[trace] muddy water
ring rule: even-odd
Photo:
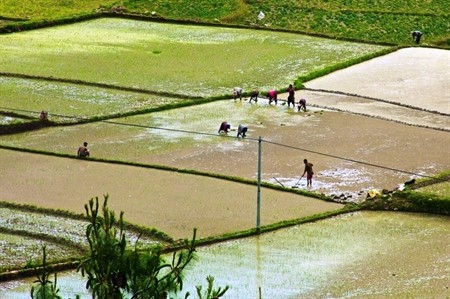
[[[414,107],[412,108],[374,100],[358,97],[324,92],[310,91],[300,91],[301,97],[307,99],[307,104],[315,107],[311,109],[321,108],[330,109],[378,118],[415,126],[426,127],[439,130],[450,131],[450,117],[430,111],[418,110],[422,107]]]
[[[303,159],[307,157],[314,165],[315,177],[311,190],[331,194],[349,193],[356,197],[359,192],[365,193],[369,188],[390,189],[412,177],[411,173],[433,175],[450,167],[450,133],[417,127],[379,119],[312,108],[307,113],[298,112],[283,105],[270,106],[263,99],[256,106],[245,102],[223,101],[146,115],[126,118],[116,121],[125,124],[137,124],[144,127],[99,123],[66,128],[52,128],[29,133],[0,137],[0,142],[4,144],[73,154],[82,139],[89,141],[92,153],[95,157],[164,165],[257,179],[258,136],[271,143],[262,143],[262,179],[277,184],[275,178],[288,187],[294,186],[303,172]],[[249,126],[248,139],[235,138],[236,131],[230,132],[228,138],[218,136],[217,132],[219,124],[225,120],[230,121],[234,130],[240,122]],[[172,131],[151,129],[145,126],[166,128]],[[303,179],[299,184],[299,188],[306,188],[306,183]],[[180,130],[203,133],[194,135]]]
[[[371,60],[311,81],[306,83],[306,87],[310,88],[340,91],[393,101],[427,109],[450,113],[450,70],[449,66],[450,58],[450,51],[446,50],[423,48],[409,48],[400,50],[385,56],[376,58]]]
[[[231,242],[197,250],[201,261],[194,268],[187,284],[200,281],[209,274],[216,277],[218,285],[229,284],[233,287],[228,298],[257,298],[258,287],[261,287],[262,298],[387,298],[444,298],[450,286],[447,278],[450,273],[449,261],[450,243],[447,235],[450,223],[449,218],[393,213],[374,213],[366,212],[348,215],[293,228],[251,239]],[[419,237],[422,242],[416,242]]]
[[[275,184],[279,182],[289,187],[296,185],[305,189],[305,182],[298,180],[303,170],[302,159],[307,158],[314,164],[315,174],[312,190],[329,194],[347,193],[359,199],[369,188],[390,189],[418,174],[423,175],[433,175],[450,167],[450,119],[448,115],[450,102],[449,68],[445,67],[449,60],[449,51],[431,49],[411,48],[398,51],[308,82],[306,86],[310,88],[340,91],[411,106],[410,108],[351,96],[346,96],[323,92],[299,91],[295,96],[307,98],[308,103],[354,113],[368,115],[373,117],[334,112],[311,106],[308,113],[299,112],[282,105],[275,107],[268,105],[266,100],[260,100],[256,106],[245,102],[223,101],[209,104],[117,120],[125,124],[166,128],[171,130],[159,130],[104,123],[99,123],[66,128],[56,128],[12,136],[1,136],[0,142],[4,144],[73,154],[82,141],[89,141],[93,155],[97,157],[166,165],[251,178],[256,178],[258,145],[256,139],[259,137],[278,144],[262,143],[262,178]],[[249,126],[248,139],[218,138],[217,131],[220,123],[225,120],[230,121],[234,130],[240,122]],[[193,135],[180,130],[202,133]],[[423,127],[446,130],[440,131]],[[287,96],[282,93],[281,100]],[[235,130],[228,135],[234,136]],[[437,111],[443,114],[429,112]]]
[[[206,285],[206,275],[213,275],[218,286],[230,285],[232,287],[224,298],[258,298],[259,286],[263,298],[445,298],[450,286],[447,278],[450,274],[450,240],[447,236],[450,226],[449,217],[427,216],[415,214],[384,212],[359,212],[303,225],[243,240],[233,241],[198,249],[199,258],[187,274],[184,290],[195,294],[195,285]],[[26,293],[31,281],[0,284],[4,291],[4,298],[13,298]],[[64,291],[66,283],[82,286],[76,276],[70,273],[68,279],[64,279],[65,274],[60,276],[60,289]],[[76,290],[72,285],[71,292]]]

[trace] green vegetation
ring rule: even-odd
[[[0,16],[4,18],[31,20],[48,20],[61,18],[65,18],[76,15],[91,13],[99,8],[112,5],[115,1],[107,0],[79,0],[75,1],[71,0],[60,0],[56,5],[55,1],[49,0],[2,0],[0,3]]]
[[[244,17],[249,12],[249,8],[242,0],[208,0],[186,1],[175,1],[152,0],[148,1],[122,1],[122,5],[126,8],[128,12],[138,12],[151,15],[152,12],[165,18],[174,19],[183,19],[201,21],[213,21],[216,19],[230,19],[231,16],[238,17]]]
[[[0,61],[3,73],[12,73],[102,83],[113,85],[138,88],[156,93],[167,92],[189,96],[201,97],[230,96],[233,87],[240,85],[249,94],[255,87],[264,92],[274,88],[284,91],[288,82],[292,82],[299,76],[359,58],[365,55],[379,55],[389,49],[382,46],[324,39],[281,32],[269,32],[240,29],[165,24],[113,18],[109,18],[11,35],[0,36]],[[39,100],[49,93],[57,100],[70,96],[72,104],[76,99],[80,111],[85,111],[86,102],[88,98],[91,106],[103,104],[107,107],[113,104],[118,97],[122,101],[129,101],[124,94],[113,95],[105,92],[104,100],[98,100],[99,89],[88,93],[81,87],[77,89],[73,86],[50,84],[46,87],[30,81],[20,81],[11,81],[11,88],[5,81],[5,92],[10,94],[7,98],[15,97],[20,87],[25,85],[21,98],[35,90],[37,94],[32,96],[30,100]],[[267,73],[270,69],[272,81],[268,82]]]
[[[450,183],[448,180],[447,182],[437,183],[429,185],[425,187],[419,189],[417,192],[424,193],[429,193],[444,197],[450,197]]]
[[[450,177],[450,171],[445,171],[432,178],[425,178],[417,180],[414,184],[406,187],[404,191],[399,191],[392,193],[383,192],[380,196],[377,196],[373,199],[369,199],[361,205],[364,209],[381,210],[388,210],[414,212],[428,213],[433,214],[450,215],[450,182],[448,181]]]
[[[89,221],[86,230],[86,235],[89,246],[89,252],[78,266],[78,270],[87,280],[86,286],[94,298],[108,298],[115,299],[124,298],[129,294],[132,298],[151,299],[166,298],[169,293],[177,293],[182,289],[184,272],[187,266],[195,257],[195,241],[196,233],[195,229],[192,241],[185,241],[186,250],[173,254],[171,263],[167,263],[162,256],[161,246],[154,246],[146,250],[138,250],[136,245],[133,250],[129,248],[124,229],[123,213],[117,218],[114,212],[107,207],[108,196],[105,196],[103,204],[100,208],[98,198],[92,199],[85,206],[86,214]],[[50,271],[46,262],[46,247],[43,246],[43,260],[41,274],[37,274],[38,279],[31,290],[31,298],[59,298],[56,273],[54,282],[49,281]],[[219,288],[215,291],[213,286],[214,278],[207,276],[208,288],[205,293],[201,292],[202,286],[197,287],[199,298],[211,299],[222,295],[228,290],[228,286],[223,289]],[[188,292],[185,297],[189,296]]]
[[[304,82],[394,50],[399,46],[411,45],[410,30],[419,29],[425,33],[423,42],[430,45],[449,47],[447,1],[413,1],[363,0],[297,1],[289,0],[273,1],[211,0],[189,1],[136,0],[116,1],[83,0],[79,1],[66,0],[56,3],[46,0],[5,0],[0,3],[0,32],[18,31],[84,20],[90,21],[73,25],[1,36],[0,51],[1,73],[9,75],[0,77],[0,106],[11,108],[0,121],[0,134],[11,133],[71,122],[82,123],[182,107],[228,97],[233,86],[240,85],[247,91],[257,87],[264,91],[274,87],[281,90],[290,81],[300,88]],[[156,296],[179,289],[183,278],[180,274],[193,257],[195,236],[193,242],[178,244],[164,234],[153,229],[137,227],[124,222],[121,215],[117,220],[104,201],[101,218],[97,200],[85,208],[90,223],[87,232],[90,254],[79,265],[80,271],[88,277],[88,287],[99,297],[120,298],[126,289],[129,293],[138,294],[145,292]],[[34,299],[49,296],[57,297],[56,276],[54,282],[50,282],[46,255],[51,256],[50,263],[71,261],[87,248],[75,246],[80,236],[75,227],[55,229],[57,237],[39,230],[44,222],[51,222],[48,217],[37,220],[25,212],[36,207],[10,207],[12,213],[21,210],[29,222],[9,216],[14,221],[0,228],[1,238],[10,249],[1,261],[0,271],[21,268],[31,268],[37,266],[37,239],[44,241],[43,261],[44,273],[38,276],[38,284],[32,292]],[[425,186],[418,191],[406,191],[383,195],[359,206],[350,205],[341,210],[277,223],[261,228],[261,233],[361,209],[410,211],[450,215],[450,182]],[[161,258],[162,250],[161,244],[142,252],[137,244],[132,250],[125,229],[129,229],[171,244],[170,250],[188,247],[187,251],[173,257],[172,263],[167,263]],[[254,181],[224,175],[123,161],[114,156],[114,160],[96,159],[92,160],[146,167],[152,167],[221,178],[254,185]],[[107,134],[93,124],[92,135],[100,143],[103,138],[122,140],[123,134],[141,136],[142,128],[112,129]],[[142,15],[144,20],[165,20],[186,21],[184,26],[123,19],[96,18],[114,13],[129,13]],[[163,118],[143,116],[119,120],[135,125],[156,126],[164,122]],[[254,235],[254,229],[198,241],[201,245]],[[54,153],[51,148],[37,148],[42,140],[29,139],[24,142],[37,152],[73,158],[68,148],[64,153]],[[198,297],[207,298],[222,295],[229,288],[213,290],[213,277],[207,277],[208,286],[205,292],[197,286]],[[329,200],[326,196],[264,184],[268,187]],[[58,140],[70,130],[74,139],[80,139],[76,127],[69,127],[52,137]],[[65,215],[66,224],[84,223],[86,219],[78,215]],[[50,111],[51,121],[39,122],[37,113],[42,109]],[[192,23],[226,25],[234,28],[187,26]],[[187,138],[176,144],[168,144],[173,148],[199,141]],[[292,33],[304,33],[333,39],[324,40],[310,36],[301,36]],[[165,143],[163,135],[153,139],[153,145]],[[139,155],[140,146],[149,147],[145,140],[133,149]],[[258,22],[256,16],[261,9],[267,16]],[[41,214],[60,212],[37,208]],[[118,146],[113,149],[129,157],[128,153]],[[4,141],[16,145],[16,135]],[[248,27],[271,30],[250,31],[242,27]],[[206,118],[196,110],[198,122]],[[9,226],[21,223],[21,231]],[[37,78],[20,78],[23,73]],[[268,68],[273,81],[267,82]],[[356,44],[347,41],[363,41],[368,43]],[[141,244],[146,239],[134,236]],[[223,111],[214,115],[223,118]],[[112,157],[111,153],[105,152],[103,156]],[[50,139],[47,144],[58,144]],[[67,221],[69,217],[80,221]],[[67,121],[64,116],[75,118]]]
[[[446,197],[450,197],[450,170],[442,172],[433,178],[419,179],[416,184],[411,187],[418,192],[435,194],[436,195]]]
[[[91,17],[106,12],[138,14],[156,20],[173,20],[193,22],[203,22],[233,26],[251,26],[257,28],[267,28],[275,30],[285,30],[338,38],[402,45],[412,45],[410,34],[411,30],[420,30],[424,32],[423,43],[447,47],[450,45],[450,39],[448,31],[448,4],[446,0],[426,1],[416,0],[398,1],[379,0],[375,2],[370,0],[349,1],[345,0],[314,1],[300,0],[272,0],[262,1],[252,0],[248,1],[238,0],[227,1],[223,0],[206,0],[192,1],[188,0],[172,1],[159,0],[91,1],[63,1],[59,6],[48,0],[33,1],[29,0],[5,0],[0,3],[0,15],[3,19],[3,25],[8,30],[17,30],[21,28],[34,28],[54,20],[70,23],[70,18],[85,16]],[[263,11],[266,17],[262,21],[257,20],[258,11]]]
[[[36,299],[62,299],[62,297],[58,295],[59,291],[57,287],[57,274],[55,273],[53,282],[49,281],[50,275],[50,271],[47,267],[46,257],[47,258],[46,252],[46,248],[44,245],[42,249],[43,254],[42,267],[43,269],[42,273],[37,272],[37,281],[35,281],[35,285],[31,287],[31,298]]]
[[[367,201],[360,205],[365,209],[376,210],[387,210],[398,211],[415,212],[446,215],[450,215],[450,196],[441,196],[430,193],[424,193],[410,190],[406,190],[401,192],[395,192],[391,194],[383,194]]]

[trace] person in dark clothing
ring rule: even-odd
[[[298,111],[302,110],[301,109],[305,110],[303,111],[306,112],[306,100],[302,98],[302,100],[301,98],[298,104]]]
[[[246,137],[246,133],[248,129],[247,127],[241,124],[239,124],[238,129],[237,137],[239,138],[241,135],[243,139],[244,138]]]
[[[230,124],[225,121],[223,122],[222,122],[218,131],[218,133],[228,133],[228,130],[229,132],[231,126],[230,125]]]
[[[252,100],[256,101],[254,102],[257,103],[259,94],[259,91],[258,90],[254,90],[251,94],[251,96],[249,100],[249,103],[253,102],[252,101]]]
[[[287,99],[288,109],[290,106],[291,103],[294,109],[295,106],[295,90],[292,84],[290,84],[287,90],[289,94]]]
[[[422,35],[423,35],[421,31],[416,31],[418,30],[411,32],[413,41],[414,42],[417,44],[420,44],[420,42]]]

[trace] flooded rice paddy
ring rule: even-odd
[[[450,168],[450,159],[447,146],[450,142],[449,132],[417,127],[385,120],[310,107],[308,112],[299,112],[284,105],[271,106],[263,98],[257,105],[246,102],[222,101],[109,121],[62,128],[49,128],[37,131],[0,137],[1,144],[74,155],[80,142],[84,140],[89,142],[92,155],[99,158],[163,165],[255,179],[257,175],[258,137],[262,136],[262,179],[278,185],[277,180],[289,188],[295,185],[303,171],[303,159],[307,158],[314,164],[315,176],[312,191],[329,194],[349,194],[354,198],[372,188],[392,189],[398,184],[410,179],[413,173],[429,175]],[[217,131],[221,121],[231,122],[232,131],[226,136],[218,136]],[[236,128],[241,122],[250,128],[246,139],[236,138]],[[301,180],[298,187],[306,189],[306,182]]]
[[[384,56],[378,57],[357,65],[341,70],[306,83],[306,87],[316,89],[345,92],[404,104],[423,109],[442,112],[449,116],[450,112],[450,83],[448,79],[450,75],[448,64],[450,60],[450,51],[427,48],[406,48]],[[447,118],[447,126],[449,121]]]
[[[4,271],[10,269],[18,269],[29,268],[41,264],[42,254],[42,246],[46,245],[49,262],[57,262],[81,256],[87,250],[88,246],[85,233],[88,222],[81,219],[78,220],[67,217],[35,212],[19,210],[12,208],[0,207],[0,271]],[[147,236],[141,236],[137,245],[140,248],[146,247],[162,242],[155,238],[151,238]],[[140,234],[125,229],[125,234],[129,242],[134,245]]]
[[[304,36],[295,34],[254,30],[156,23],[114,18],[103,18],[80,23],[0,36],[0,64],[3,72],[17,73],[71,79],[149,89],[155,91],[176,92],[194,96],[209,96],[230,94],[232,88],[238,84],[247,91],[257,88],[264,91],[273,88],[284,88],[287,82],[291,82],[298,76],[334,64],[386,49],[388,47]],[[270,80],[267,77],[267,69],[271,70]]]
[[[218,286],[232,286],[224,298],[261,298],[290,298],[445,298],[450,287],[448,279],[450,272],[449,260],[450,244],[447,237],[450,223],[446,217],[404,213],[382,212],[357,212],[277,231],[246,239],[227,242],[197,249],[199,257],[187,274],[184,292],[189,291],[195,295],[195,285],[206,285],[206,276],[213,275]],[[80,277],[72,273],[58,275],[58,279],[61,290],[68,290],[66,297],[74,297],[75,292],[83,294],[82,298],[90,298],[86,292],[81,292],[84,288]],[[1,283],[0,288],[4,290],[5,298],[19,298],[23,294],[28,294],[31,279],[12,283]]]
[[[197,238],[210,237],[254,228],[256,216],[256,186],[208,177],[170,171],[104,163],[4,150],[0,150],[0,163],[2,167],[0,174],[0,181],[3,198],[15,203],[36,205],[41,207],[66,210],[79,214],[85,213],[83,206],[91,197],[109,194],[108,206],[118,213],[123,210],[125,220],[135,224],[159,230],[167,234],[175,240],[191,238],[194,227],[198,228]],[[261,225],[268,225],[289,219],[294,219],[341,209],[344,205],[262,187]],[[20,172],[21,180],[11,180],[16,174]]]
[[[32,79],[26,79],[7,77],[0,77],[0,92],[2,96],[0,99],[0,107],[5,110],[24,114],[38,118],[40,111],[44,110],[48,112],[50,117],[54,122],[61,118],[59,117],[66,116],[74,120],[81,118],[97,116],[103,116],[124,113],[132,111],[153,108],[167,104],[173,104],[183,100],[181,99],[164,97],[155,95],[102,88],[77,84],[72,84],[57,82],[49,82]]]
[[[448,51],[428,49],[403,49],[394,53],[307,83],[308,91],[297,91],[296,98],[306,97],[309,112],[299,112],[284,105],[269,106],[264,98],[255,104],[227,100],[198,106],[71,127],[42,129],[38,131],[0,137],[0,144],[74,155],[81,142],[88,140],[93,157],[178,167],[255,179],[257,174],[258,137],[262,137],[262,178],[266,181],[291,187],[306,188],[304,180],[299,180],[305,157],[314,164],[315,175],[311,191],[329,194],[348,194],[356,201],[361,200],[369,188],[390,189],[416,175],[433,175],[450,168],[448,68],[442,67],[448,60]],[[205,96],[228,93],[236,84],[236,76],[252,84],[244,87],[249,90],[257,85],[261,90],[285,85],[305,69],[313,70],[337,62],[334,54],[347,59],[382,49],[377,47],[310,38],[292,39],[291,35],[267,37],[259,32],[197,27],[199,31],[186,33],[191,27],[178,27],[116,19],[91,21],[85,23],[11,35],[2,41],[0,60],[5,71],[61,77],[160,90],[185,90],[189,94]],[[194,293],[194,285],[205,284],[206,275],[213,275],[219,285],[232,285],[227,298],[351,298],[440,298],[448,294],[449,258],[449,217],[396,213],[364,212],[345,215],[243,240],[229,242],[199,249],[199,261],[188,276],[186,289]],[[189,237],[193,227],[202,227],[201,236],[210,236],[254,227],[255,187],[190,175],[37,155],[1,150],[1,199],[80,212],[88,198],[110,192],[112,209],[126,211],[125,217],[132,222],[160,229],[174,237]],[[272,223],[342,208],[342,205],[272,190],[263,190],[263,222]],[[101,93],[50,84],[41,88],[36,86],[23,93],[24,98],[36,89],[43,93],[32,97],[38,107],[44,103],[45,94],[58,94],[66,100],[74,94],[83,95],[73,107],[88,103],[82,110],[100,109],[100,101],[113,111],[121,109],[117,101],[132,106],[141,100],[113,93],[106,104]],[[206,71],[178,71],[183,65],[166,58],[172,55],[185,59],[182,54],[168,49],[185,43],[184,51],[195,61],[218,61],[217,57],[197,57],[199,39],[205,52],[216,53],[226,44],[225,58]],[[29,294],[30,280],[26,284],[16,281],[0,285],[1,294],[6,298],[20,298]],[[60,288],[71,290],[64,297],[74,297],[85,285],[70,273],[67,279],[62,274]],[[33,242],[2,234],[2,254],[6,248],[28,248]],[[267,83],[267,75],[259,66],[269,60],[278,63],[280,74],[272,73],[276,81]],[[227,120],[233,125],[229,136],[219,136],[217,132],[220,122]],[[249,126],[248,139],[237,139],[235,129],[240,122]],[[246,55],[262,58],[251,65],[226,58],[245,59]],[[18,96],[18,80],[1,85]],[[255,54],[255,42],[264,46],[266,52]],[[26,262],[29,255],[22,254],[12,260]],[[76,232],[63,237],[78,240],[80,233]],[[86,65],[101,67],[102,72],[92,72]],[[18,220],[29,230],[34,225],[22,219]],[[53,62],[59,59],[65,65],[54,68]],[[151,65],[157,66],[157,76],[150,72]],[[149,41],[161,40],[161,44],[148,46]],[[111,38],[111,30],[123,32]],[[300,51],[307,56],[294,59]],[[162,63],[170,60],[177,68]],[[120,80],[115,76],[119,68],[122,76]],[[33,249],[37,254],[38,245],[34,240]],[[47,46],[56,40],[59,47]],[[286,50],[280,51],[280,45],[287,45]],[[236,70],[229,64],[243,66]],[[183,74],[190,82],[179,79]],[[151,29],[158,35],[147,35]],[[138,66],[129,61],[142,61]],[[23,41],[32,46],[23,48]]]

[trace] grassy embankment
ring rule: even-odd
[[[152,0],[98,1],[67,1],[64,5],[56,6],[53,1],[43,0],[38,1],[24,0],[19,1],[5,0],[0,5],[0,16],[4,18],[19,19],[23,21],[4,20],[3,25],[13,29],[19,27],[34,27],[33,22],[48,21],[84,15],[92,15],[115,6],[121,6],[125,10],[115,10],[121,12],[136,13],[156,18],[182,21],[205,22],[228,25],[250,26],[274,29],[288,30],[336,38],[401,45],[412,45],[410,33],[413,29],[424,32],[423,43],[433,46],[450,47],[450,36],[448,32],[448,4],[446,0],[428,1],[413,0],[409,1],[393,1],[385,0],[377,1],[376,6],[371,0],[347,1],[343,0],[321,1],[297,1],[289,0],[247,1],[239,0],[229,1],[225,0],[177,1]],[[266,16],[264,20],[258,21],[256,17],[259,11],[263,11]]]
[[[446,171],[432,178],[420,179],[414,184],[406,187],[404,191],[401,192],[387,193],[382,194],[361,204],[361,207],[365,209],[376,210],[387,210],[398,211],[415,212],[435,214],[446,215],[450,215],[450,171]]]
[[[26,121],[0,126],[2,133],[11,133],[60,124],[83,123],[164,110],[229,98],[232,87],[240,85],[249,93],[256,85],[263,93],[273,87],[285,91],[286,82],[292,82],[297,76],[299,83],[389,52],[396,48],[367,44],[360,44],[278,32],[264,33],[259,31],[204,27],[190,27],[145,23],[129,20],[108,19],[44,30],[5,36],[0,48],[2,67],[0,90],[4,96],[0,99],[0,107],[12,108],[2,114],[22,118],[33,116],[37,119],[41,109],[48,110],[52,117],[49,122]],[[271,69],[272,81],[267,82],[266,71]],[[188,31],[197,36],[196,42],[192,43]],[[241,66],[237,71],[229,65]],[[184,63],[195,60],[195,64]],[[53,49],[57,40],[57,50]],[[120,68],[120,77],[116,70]],[[148,35],[150,29],[153,35]],[[116,37],[110,38],[113,33]]]

